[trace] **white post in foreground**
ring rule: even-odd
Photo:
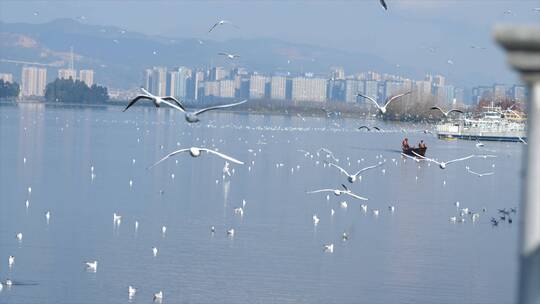
[[[521,221],[520,268],[518,294],[518,304],[540,304],[540,26],[500,26],[495,29],[495,40],[507,50],[509,64],[520,73],[521,77],[528,87],[529,92],[528,109],[528,144],[523,155],[522,203],[519,210]]]

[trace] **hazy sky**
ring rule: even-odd
[[[200,37],[215,39],[268,37],[378,55],[394,64],[420,67],[427,72],[442,73],[457,81],[462,73],[478,73],[479,83],[490,81],[510,82],[516,78],[505,65],[503,53],[492,41],[492,27],[498,23],[531,23],[540,24],[540,13],[532,10],[540,6],[540,1],[512,0],[504,1],[482,0],[386,0],[390,11],[384,11],[377,0],[323,1],[161,1],[148,1],[12,1],[0,0],[0,20],[7,22],[43,22],[63,17],[76,18],[83,16],[88,24],[113,25],[144,33],[175,37]],[[240,29],[218,30],[209,38],[206,31],[218,18],[233,21]],[[470,46],[486,47],[486,50],[474,49]],[[455,64],[448,64],[449,59]]]

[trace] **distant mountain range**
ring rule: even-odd
[[[192,38],[172,38],[146,35],[119,28],[86,24],[70,19],[58,19],[44,24],[12,23],[0,23],[0,68],[0,72],[10,72],[19,77],[22,65],[4,61],[36,62],[53,65],[48,73],[49,82],[54,79],[57,67],[67,67],[70,60],[70,47],[74,49],[74,64],[76,69],[90,68],[95,70],[95,79],[98,83],[117,88],[128,88],[140,85],[142,81],[143,70],[153,66],[165,66],[171,68],[178,66],[198,67],[221,66],[228,68],[240,66],[252,71],[267,73],[278,71],[295,73],[308,72],[327,74],[332,66],[343,66],[349,71],[366,71],[370,70],[397,74],[399,69],[376,55],[351,52],[271,39],[236,39],[224,41],[206,40],[202,41]],[[401,66],[398,72],[404,76],[421,78],[424,74],[414,69]],[[230,61],[217,55],[219,51],[239,54],[241,58]]]

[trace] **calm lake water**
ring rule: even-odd
[[[490,152],[479,151],[471,141],[442,141],[421,131],[429,127],[371,121],[218,113],[204,113],[201,123],[188,125],[180,114],[162,108],[136,107],[123,114],[120,107],[98,108],[55,107],[36,104],[0,105],[0,281],[9,278],[17,285],[0,290],[0,303],[151,303],[154,292],[163,290],[163,303],[511,303],[515,297],[517,272],[518,214],[513,223],[504,222],[493,228],[489,218],[498,217],[497,208],[518,207],[522,145],[515,143],[485,143]],[[421,138],[428,142],[428,156],[446,160],[473,154],[495,154],[497,158],[478,158],[449,165],[445,171],[424,162],[404,161],[398,151],[404,135],[416,144]],[[246,162],[245,166],[231,165],[234,175],[223,179],[224,159],[208,154],[194,159],[183,153],[147,171],[148,166],[175,149],[192,146],[213,148]],[[384,166],[363,174],[362,180],[351,185],[335,168],[323,167],[325,157],[314,154],[321,147],[329,148],[350,172],[386,159]],[[305,193],[311,190],[337,187],[344,182],[356,193],[370,199],[365,203],[345,196]],[[449,218],[458,215],[462,207],[481,214],[477,222],[452,223]],[[377,125],[387,132],[363,132],[356,129],[360,124]],[[98,260],[97,273],[86,271],[84,262]],[[465,165],[475,172],[495,172],[493,176],[478,177],[466,172]],[[323,253],[323,244],[334,243],[334,253]],[[128,285],[138,288],[136,295],[128,300]],[[246,201],[243,217],[233,212]],[[122,216],[120,225],[113,224],[113,212]],[[16,258],[12,268],[7,267],[10,254]],[[314,227],[312,215],[317,214],[321,221]],[[299,149],[313,152],[313,158],[305,156]],[[226,229],[235,228],[234,238],[227,235]],[[152,252],[154,246],[160,251],[155,258]],[[361,207],[363,203],[369,205],[366,214]],[[348,208],[340,207],[342,201],[348,201]],[[17,233],[24,234],[21,242],[16,239]],[[48,224],[44,212],[52,214]],[[372,209],[380,209],[379,216],[374,215]],[[342,242],[343,231],[350,237]]]

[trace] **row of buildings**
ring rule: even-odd
[[[47,68],[30,66],[24,66],[21,73],[20,90],[20,96],[44,96],[47,83]],[[57,78],[79,80],[83,82],[90,87],[94,84],[94,71],[89,69],[81,70],[78,71],[78,78],[77,75],[77,70],[73,69],[59,69],[58,71]],[[9,82],[13,82],[13,75],[8,73],[0,73],[0,79]]]
[[[425,79],[415,80],[396,75],[368,72],[351,75],[346,75],[343,68],[333,68],[328,75],[316,75],[309,73],[294,76],[287,73],[276,73],[272,75],[263,75],[255,72],[249,73],[245,68],[236,68],[229,70],[222,67],[215,67],[203,70],[184,67],[169,69],[165,67],[154,67],[144,71],[144,77],[143,86],[152,93],[158,95],[170,95],[181,99],[195,101],[210,101],[216,98],[239,98],[284,100],[318,102],[336,102],[357,103],[366,101],[357,95],[359,93],[372,97],[379,101],[383,101],[393,95],[407,91],[414,91],[416,98],[428,97],[434,98],[436,102],[448,104],[463,103],[477,103],[480,99],[495,96],[503,96],[523,101],[525,97],[525,87],[516,85],[502,87],[496,84],[489,87],[479,87],[467,92],[448,83],[443,75],[426,75]]]

